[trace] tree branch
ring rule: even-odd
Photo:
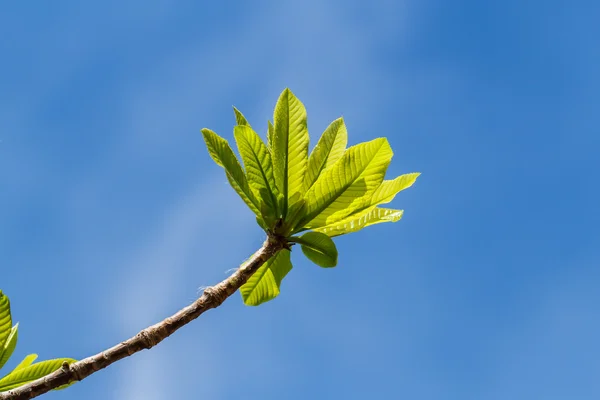
[[[28,400],[71,382],[80,381],[94,373],[118,361],[142,350],[152,348],[179,329],[198,317],[207,310],[218,307],[229,297],[234,293],[269,259],[286,246],[285,239],[269,236],[260,249],[235,272],[225,280],[214,286],[206,288],[201,296],[193,303],[160,322],[141,331],[137,335],[102,352],[69,365],[65,363],[62,368],[46,376],[14,389],[0,393],[0,400]]]

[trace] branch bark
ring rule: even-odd
[[[46,376],[14,389],[0,393],[0,400],[28,400],[71,382],[80,381],[94,373],[122,359],[130,356],[142,350],[152,348],[179,329],[198,317],[206,311],[219,306],[234,293],[269,259],[275,255],[278,251],[287,246],[284,239],[269,236],[260,249],[229,277],[216,285],[205,289],[203,293],[196,301],[160,322],[141,331],[134,336],[102,352],[69,365],[65,363],[62,368]]]

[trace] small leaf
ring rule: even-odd
[[[275,183],[271,155],[266,146],[256,132],[249,127],[240,125],[234,128],[234,136],[245,167],[248,181],[251,187],[260,194],[263,201],[269,209],[268,215],[278,217],[278,201],[279,191]]]
[[[316,228],[315,231],[324,233],[330,237],[356,232],[368,226],[380,223],[389,222],[396,222],[400,220],[403,214],[403,210],[399,210],[380,208],[374,206],[359,213],[354,214],[342,220],[320,228]]]
[[[256,221],[259,226],[265,231],[269,230],[268,229],[268,227],[264,220],[260,216],[256,216]]]
[[[225,169],[228,180],[234,189],[248,206],[255,214],[260,216],[259,203],[249,185],[245,174],[239,162],[230,147],[227,141],[209,129],[205,128],[201,130],[210,155],[217,164]]]
[[[261,197],[261,203],[260,203],[262,218],[267,229],[272,228],[276,222],[279,218],[277,213],[275,209],[273,209],[272,203],[267,204],[262,198],[270,198],[268,192],[266,188],[260,189]]]
[[[285,219],[287,214],[289,201],[295,194],[302,191],[305,173],[307,168],[309,139],[307,127],[307,117],[305,107],[287,87],[280,96],[275,107],[274,116],[274,129],[272,151],[275,181],[283,196],[283,205],[282,214]]]
[[[240,125],[251,127],[250,125],[242,113],[235,107],[233,107],[236,120],[237,124]]]
[[[365,196],[370,196],[380,185],[393,155],[387,139],[379,138],[369,142],[363,143],[350,147],[345,153],[334,165],[323,172],[305,196],[308,203],[307,216],[301,221],[300,225],[309,228],[316,228],[327,225],[327,220],[329,216],[360,204]]]
[[[45,376],[59,369],[64,362],[71,363],[77,361],[69,358],[62,358],[60,359],[56,359],[39,362],[26,367],[14,370],[0,380],[0,392],[9,390],[18,387]]]
[[[292,269],[290,254],[289,250],[283,249],[261,266],[240,289],[243,300],[246,305],[257,306],[263,303],[271,300],[278,296],[280,292],[280,286],[283,279]]]
[[[314,183],[323,171],[333,165],[343,154],[346,148],[347,142],[347,131],[342,117],[331,123],[324,132],[309,157],[308,164],[303,187],[305,191],[311,188]]]
[[[11,330],[8,337],[0,351],[0,370],[10,358],[15,350],[18,339],[18,328],[19,324],[17,323]]]
[[[288,215],[285,221],[285,229],[282,235],[287,237],[291,231],[292,233],[297,226],[300,220],[305,217],[306,214],[307,204],[305,199],[299,199],[296,203],[292,204],[289,209]]]
[[[410,173],[399,176],[392,180],[384,180],[380,186],[375,191],[370,201],[370,205],[377,205],[389,203],[393,200],[397,193],[412,186],[420,175],[420,173]]]
[[[293,237],[289,240],[300,244],[303,252],[307,258],[319,266],[326,268],[335,267],[337,264],[338,252],[334,242],[329,236],[319,232],[308,232],[300,237]]]
[[[358,202],[356,206],[345,209],[335,213],[327,218],[326,225],[330,225],[338,221],[362,212],[367,209],[373,210],[375,206],[391,202],[399,192],[408,188],[414,184],[420,173],[408,173],[400,176],[392,180],[384,180],[379,187],[375,190],[371,196],[362,197],[362,202]]]
[[[271,121],[268,121],[267,141],[267,146],[270,152],[272,153],[273,144],[274,140],[274,127]]]
[[[11,331],[12,326],[12,322],[9,298],[0,290],[0,347],[1,349],[9,335]]]
[[[21,369],[27,367],[33,363],[38,357],[38,355],[36,354],[31,354],[27,356],[14,368],[13,372],[19,369]]]

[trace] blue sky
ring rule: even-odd
[[[396,152],[388,176],[417,171],[423,172],[416,185],[397,197],[392,206],[406,210],[403,220],[337,239],[339,268],[320,270],[297,253],[279,298],[258,308],[244,307],[238,294],[155,348],[119,363],[66,390],[45,395],[49,399],[272,399],[596,399],[600,397],[600,263],[599,202],[600,95],[599,2],[568,4],[556,1],[506,2],[408,0],[372,2],[312,1],[292,2],[69,2],[4,4],[0,10],[0,183],[0,241],[1,289],[12,298],[14,320],[20,321],[19,343],[11,366],[31,351],[45,358],[68,356],[81,359],[115,344],[194,300],[200,288],[220,281],[263,242],[261,231],[205,150],[199,130],[208,126],[232,141],[233,104],[263,133],[279,92],[288,85],[307,106],[313,142],[331,120],[344,115],[352,144],[385,135]]]

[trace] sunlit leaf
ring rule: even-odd
[[[274,116],[274,129],[272,151],[275,181],[283,196],[283,208],[282,212],[284,219],[287,214],[289,201],[295,194],[302,191],[305,173],[307,167],[309,139],[307,127],[307,119],[305,107],[289,89],[285,89],[280,96],[275,107]]]
[[[270,152],[272,153],[273,144],[274,140],[274,127],[271,121],[268,121],[267,140],[267,146]]]
[[[293,237],[289,240],[300,244],[302,250],[306,257],[319,266],[326,268],[335,267],[337,264],[338,252],[334,242],[325,234],[318,232],[308,232],[300,237]]]
[[[264,230],[267,231],[269,227],[268,226],[262,218],[263,217],[257,216],[256,219],[257,224]]]
[[[309,156],[308,165],[303,185],[304,191],[310,189],[321,173],[327,168],[332,166],[343,154],[346,148],[347,142],[347,131],[343,119],[339,118],[332,122],[323,133],[317,144]]]
[[[386,138],[379,138],[368,142],[350,147],[345,153],[334,165],[323,172],[305,196],[308,202],[307,215],[300,224],[308,228],[318,228],[327,224],[327,218],[333,214],[352,207],[355,203],[359,203],[364,196],[368,196],[375,191],[382,181],[393,154]]]
[[[8,297],[0,290],[0,349],[3,346],[11,331],[12,325],[12,321],[10,307],[10,302]]]
[[[380,223],[389,222],[396,222],[401,219],[404,210],[399,210],[380,208],[374,206],[329,225],[315,229],[315,231],[323,233],[331,237],[356,232],[368,226]]]
[[[392,180],[384,180],[381,184],[375,191],[370,201],[371,205],[376,205],[389,203],[393,200],[397,193],[412,186],[416,180],[420,175],[420,173],[410,173],[399,176]]]
[[[27,367],[33,363],[38,357],[38,355],[36,354],[30,354],[24,358],[15,368],[13,371],[13,372],[19,369],[21,369]]]
[[[301,198],[296,202],[292,204],[289,208],[288,215],[285,221],[285,229],[282,235],[286,236],[296,228],[301,219],[305,217],[306,214],[307,204],[305,199]]]
[[[274,208],[272,202],[269,201],[268,203],[261,199],[271,199],[272,195],[265,187],[260,190],[260,199],[261,197],[260,206],[261,212],[263,220],[267,229],[272,228],[279,219],[279,217],[276,208]]]
[[[15,350],[18,339],[18,329],[19,323],[12,327],[8,337],[5,342],[0,351],[0,370],[10,358]]]
[[[205,128],[201,130],[210,155],[217,164],[225,169],[228,180],[237,193],[256,215],[261,215],[259,203],[254,194],[251,190],[244,172],[239,162],[230,147],[227,141],[209,129]]]
[[[62,358],[60,359],[56,359],[44,361],[32,364],[26,367],[14,370],[0,380],[0,392],[9,390],[23,385],[47,375],[59,369],[64,362],[71,363],[76,361],[69,358]]]
[[[270,153],[258,134],[248,126],[236,126],[234,129],[234,136],[245,167],[247,179],[250,185],[255,191],[259,193],[263,201],[271,211],[268,215],[275,216],[278,214],[278,201],[279,191],[275,183],[273,172],[273,167]]]
[[[281,282],[292,268],[290,256],[290,251],[283,249],[260,267],[240,289],[244,303],[247,305],[256,306],[273,299],[279,295]]]
[[[250,125],[242,113],[235,107],[233,107],[235,116],[236,118],[236,122],[238,125],[242,125],[250,127]]]
[[[375,206],[391,202],[399,192],[413,185],[420,173],[408,173],[400,176],[392,180],[384,180],[379,187],[375,190],[371,196],[363,196],[360,201],[352,207],[342,210],[333,214],[327,218],[326,225],[329,225],[336,222],[361,212],[367,209],[373,210]]]

